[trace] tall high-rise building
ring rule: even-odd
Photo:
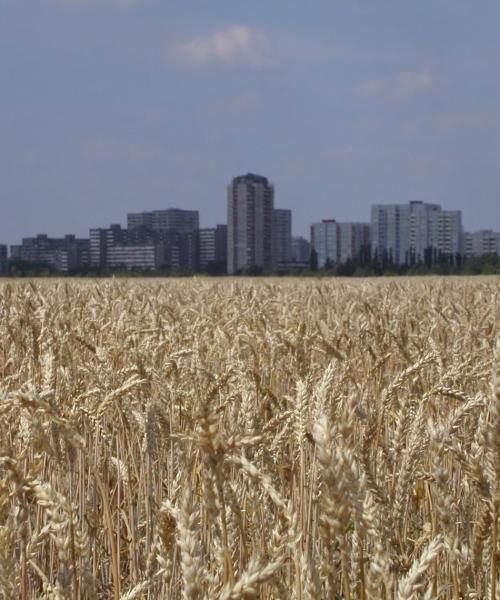
[[[273,265],[276,267],[288,265],[291,259],[292,222],[292,211],[288,209],[281,209],[275,208],[273,211],[273,228],[272,232],[273,246]]]
[[[462,232],[461,211],[443,211],[440,205],[427,203],[420,201],[412,201],[408,204],[375,205],[371,206],[371,242],[372,256],[380,261],[385,261],[396,264],[411,264],[427,262],[432,262],[439,254],[453,256],[460,252]]]
[[[274,197],[274,188],[269,182],[267,178],[256,174],[249,173],[233,179],[227,190],[227,223],[228,273],[234,273],[251,269],[256,267],[266,269],[272,267],[273,259],[273,244],[272,240]]]

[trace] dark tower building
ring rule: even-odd
[[[273,244],[272,240],[274,197],[274,188],[269,182],[267,178],[256,174],[248,174],[234,178],[227,191],[227,213],[228,273],[234,273],[255,268],[267,269],[273,266]]]

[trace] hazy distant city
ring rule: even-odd
[[[377,264],[384,266],[431,266],[443,262],[452,266],[459,266],[472,257],[497,256],[500,252],[500,232],[489,230],[470,232],[464,231],[461,210],[443,209],[440,205],[417,200],[401,204],[373,204],[367,222],[338,222],[332,214],[310,225],[310,239],[293,235],[291,209],[274,207],[274,186],[265,176],[249,173],[234,178],[227,188],[227,222],[211,228],[200,227],[200,211],[176,208],[160,209],[127,214],[127,227],[117,223],[90,229],[88,238],[78,238],[71,233],[57,239],[43,232],[10,246],[10,253],[6,244],[0,244],[0,273],[16,273],[21,269],[32,268],[64,273],[104,273],[118,271],[156,271],[168,273],[254,274],[329,269],[336,266],[350,264],[356,265]]]

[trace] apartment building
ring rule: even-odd
[[[220,265],[223,272],[227,272],[227,251],[228,247],[227,236],[227,224],[217,224],[215,229],[216,229],[215,237],[216,247],[216,262]]]
[[[307,266],[310,260],[311,246],[310,242],[303,237],[299,236],[293,236],[291,242],[291,263],[298,263]]]
[[[137,213],[129,213],[127,216],[127,228],[130,230],[140,227],[157,231],[175,231],[179,233],[195,233],[199,228],[199,211],[195,210],[188,210],[173,208],[148,211]]]
[[[24,263],[34,265],[46,266],[53,269],[64,272],[83,268],[89,265],[90,257],[90,247],[88,239],[76,238],[76,235],[66,235],[62,238],[51,238],[44,234],[40,234],[34,237],[23,238],[21,244],[11,246],[11,261]]]
[[[227,188],[227,239],[228,273],[235,273],[255,268],[269,269],[273,264],[273,246],[272,242],[274,195],[274,188],[264,176],[251,173],[234,178]]]
[[[127,230],[122,228],[120,224],[113,224],[106,228],[96,228],[90,229],[89,235],[90,243],[90,266],[96,268],[104,268],[108,267],[108,254],[110,249],[116,246],[123,246],[127,244],[128,238],[128,234]]]
[[[199,260],[198,265],[201,270],[205,270],[210,265],[214,265],[216,261],[216,232],[215,228],[201,228],[198,232],[198,246]]]
[[[141,240],[141,243],[151,243],[157,245],[163,254],[162,263],[164,268],[171,269],[196,270],[198,263],[198,246],[199,212],[195,210],[189,210],[170,208],[169,209],[148,211],[137,213],[130,213],[126,216],[130,240]]]
[[[438,256],[443,254],[453,256],[460,253],[462,236],[462,220],[461,211],[443,211],[440,205],[427,203],[420,201],[412,201],[407,204],[372,205],[371,210],[371,243],[372,257],[380,261],[385,261],[399,265],[433,262]]]
[[[369,253],[370,235],[370,225],[367,223],[348,222],[346,223],[338,223],[338,261],[341,265],[348,261],[360,259],[363,251],[367,254]]]
[[[370,237],[370,226],[366,223],[353,223],[349,222],[339,223],[333,219],[326,219],[318,223],[311,224],[311,247],[317,254],[319,268],[335,264],[342,264],[350,260],[355,260],[359,259],[364,248],[368,248]]]
[[[275,208],[273,211],[273,227],[272,231],[273,253],[273,265],[276,267],[285,267],[290,263],[292,250],[291,248],[292,234],[292,211],[288,209]]]
[[[320,222],[311,224],[311,249],[315,251],[317,255],[318,268],[321,268],[338,262],[339,252],[339,246],[338,225],[335,219],[325,219]]]
[[[201,228],[198,232],[198,267],[200,270],[215,269],[219,272],[225,272],[227,269],[227,227],[224,225],[218,225],[214,228]]]
[[[135,246],[133,245],[116,245],[108,248],[107,255],[107,266],[110,268],[124,268],[128,270],[134,269],[149,270],[156,269],[158,265],[157,256],[157,247],[153,244]]]
[[[448,256],[454,256],[462,254],[463,242],[462,212],[458,210],[442,210],[438,216],[438,241],[437,243],[438,253]]]
[[[463,236],[463,255],[468,258],[470,257],[490,255],[496,255],[500,254],[500,232],[496,232],[491,230],[482,230],[474,232],[466,232]]]

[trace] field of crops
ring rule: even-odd
[[[500,319],[500,279],[425,279],[370,280],[310,279],[65,280],[26,282],[3,281],[0,289],[0,598],[221,599],[338,599],[499,598],[500,424],[500,348],[496,349]]]

